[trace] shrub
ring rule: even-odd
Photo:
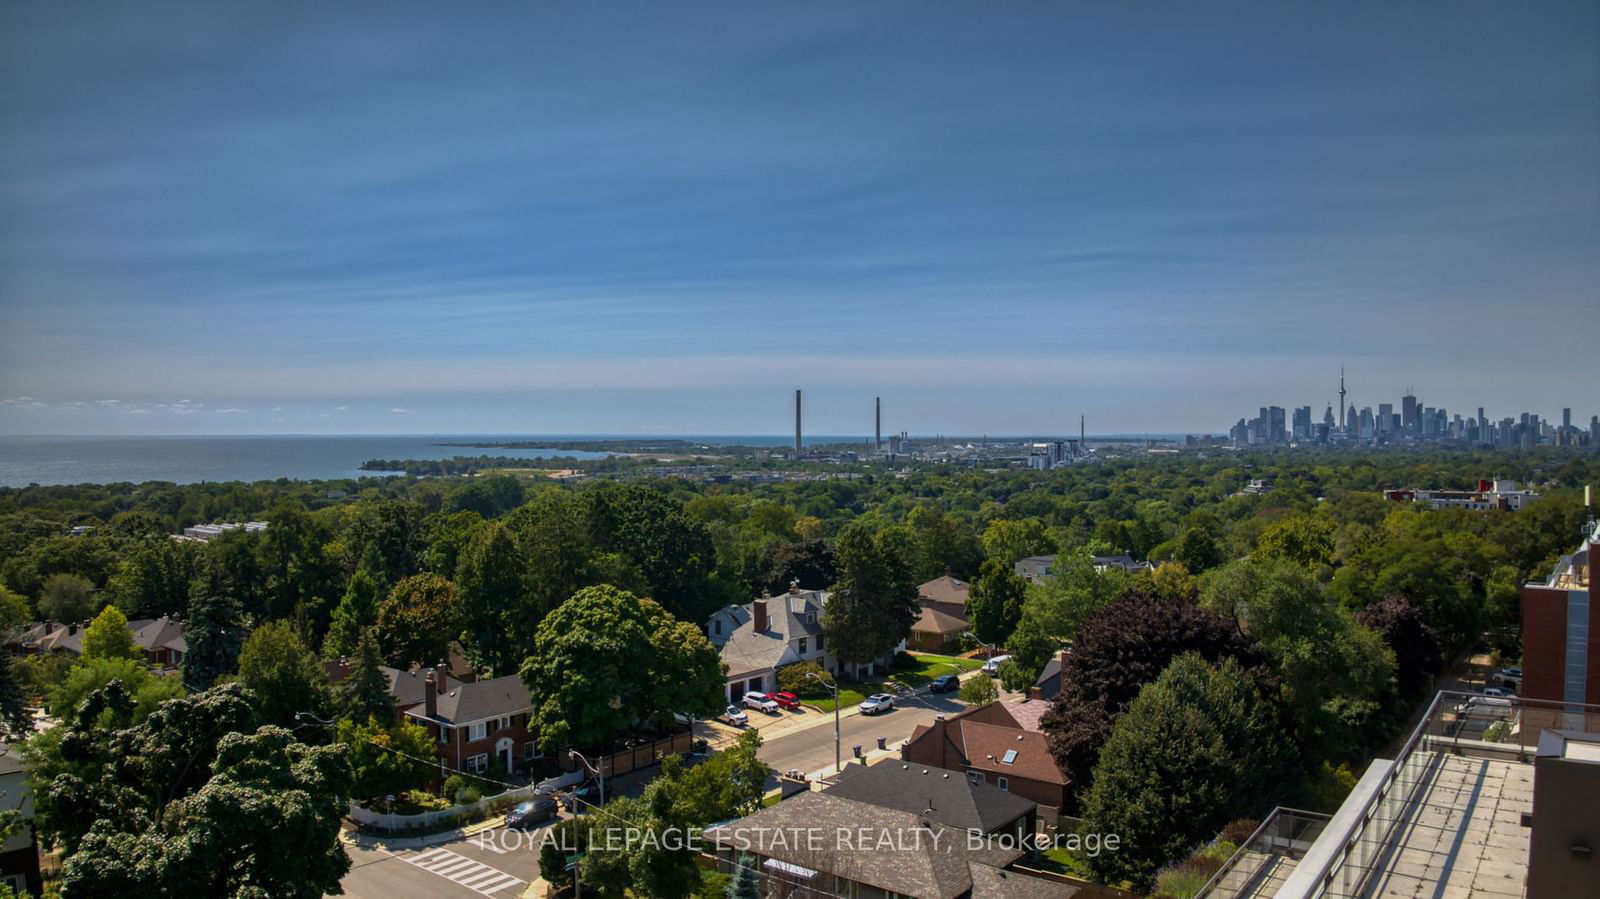
[[[832,682],[832,678],[820,665],[811,661],[803,661],[777,668],[776,675],[779,690],[793,693],[799,696],[816,698],[831,697],[832,691],[821,682],[815,679],[812,674]]]
[[[973,705],[981,705],[996,701],[998,697],[998,692],[993,679],[987,676],[976,676],[962,682],[959,692],[959,696],[963,702]]]

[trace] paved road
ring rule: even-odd
[[[345,896],[357,899],[408,899],[426,897],[450,899],[474,899],[485,896],[507,899],[517,898],[538,873],[538,842],[543,833],[543,828],[521,833],[498,828],[455,842],[421,849],[392,852],[377,848],[347,847],[353,866],[342,882]]]
[[[853,745],[860,744],[864,751],[875,749],[877,737],[884,737],[890,749],[909,737],[917,726],[931,724],[937,714],[953,715],[966,707],[952,694],[898,697],[895,709],[873,716],[859,715],[842,718],[842,756],[847,762],[851,755]],[[778,773],[795,767],[809,773],[834,764],[833,715],[813,712],[807,714],[820,716],[826,723],[770,738],[761,748],[760,757]]]

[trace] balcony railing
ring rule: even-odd
[[[1310,848],[1330,819],[1328,815],[1278,806],[1196,894],[1197,899],[1212,897],[1272,896],[1276,888]]]

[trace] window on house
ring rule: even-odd
[[[824,647],[824,635],[818,634],[816,638],[816,647],[819,652],[823,651]]]
[[[482,773],[487,770],[488,762],[488,753],[472,755],[466,759],[465,767],[467,771],[474,773]]]
[[[817,614],[814,612],[812,612],[807,614],[807,622],[810,624],[815,624],[817,620]]]
[[[803,637],[798,640],[798,651],[801,655],[805,655],[808,650],[808,642],[807,638]]]
[[[713,621],[713,635],[718,635],[719,637],[722,633],[722,622],[720,618]]]
[[[488,722],[488,733],[492,734],[498,731],[502,726],[501,719],[496,719]]]
[[[440,743],[448,743],[450,739],[450,727],[443,725],[438,725],[438,739]]]
[[[967,774],[969,781],[974,784],[983,782],[983,775],[976,771],[969,771]]]
[[[508,729],[511,725],[512,720],[511,716],[502,716],[500,723],[501,729]]]
[[[1003,776],[999,776],[996,783],[997,787],[1004,791],[1008,791],[1008,779]]]
[[[1005,764],[1010,765],[1014,764],[1018,754],[1018,750],[1007,750],[1002,757],[1002,763]]]
[[[486,738],[487,734],[487,723],[482,722],[470,724],[469,737],[470,740],[480,740]]]
[[[524,745],[524,758],[530,760],[537,758],[538,754],[536,743],[535,741],[527,741]]]

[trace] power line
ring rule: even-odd
[[[525,789],[533,785],[520,785],[502,781],[452,767],[438,758],[426,759],[406,753],[385,745],[370,737],[366,737],[366,741],[382,750],[441,771],[448,771],[514,790]],[[597,813],[632,828],[643,828],[639,822],[631,821],[606,808],[579,797],[575,790],[570,792],[573,803],[586,807],[586,815]],[[717,856],[717,861],[737,868],[746,869],[762,876],[772,878],[774,874],[759,867]],[[825,891],[809,886],[802,887],[812,894],[833,899],[849,899],[841,894]],[[299,712],[296,717],[310,717],[317,725],[332,726],[336,723],[323,721],[309,712]]]

